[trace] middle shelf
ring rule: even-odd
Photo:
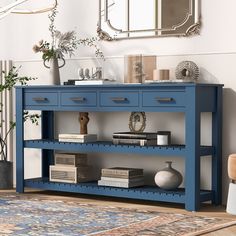
[[[24,148],[35,148],[53,150],[60,150],[80,152],[87,153],[97,152],[102,153],[117,153],[115,152],[124,153],[128,153],[145,154],[154,155],[173,156],[177,156],[184,157],[187,153],[187,149],[185,145],[180,145],[158,146],[143,146],[127,144],[120,144],[118,145],[114,144],[110,141],[100,141],[85,143],[64,142],[60,142],[55,139],[36,139],[34,140],[24,140]],[[214,147],[210,146],[200,146],[200,156],[204,156],[213,155],[214,151]]]

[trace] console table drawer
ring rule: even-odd
[[[42,106],[40,105],[47,106],[57,106],[58,104],[58,94],[53,92],[49,93],[33,92],[26,92],[24,98],[24,104],[27,106]]]
[[[181,107],[185,106],[186,101],[185,98],[185,93],[181,91],[157,91],[155,92],[143,92],[143,97],[142,102],[143,106],[148,107],[174,107]]]
[[[67,92],[69,93],[61,93],[61,105],[64,106],[96,106],[97,102],[96,101],[96,92],[85,92],[71,93]]]
[[[100,105],[102,106],[111,107],[135,107],[139,106],[139,96],[138,92],[121,92],[113,91],[115,92],[110,91],[112,92],[101,92],[100,95]]]

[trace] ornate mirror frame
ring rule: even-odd
[[[169,27],[161,27],[157,22],[157,14],[161,15],[162,22],[165,18],[164,11],[164,4],[168,4],[168,0],[153,0],[156,4],[154,10],[157,9],[155,15],[155,22],[156,28],[134,29],[129,29],[130,2],[132,0],[125,0],[127,4],[125,14],[128,29],[120,29],[115,27],[110,17],[111,13],[109,11],[110,7],[116,3],[114,2],[120,0],[113,0],[114,4],[111,4],[110,0],[99,0],[99,17],[97,30],[98,36],[101,40],[111,41],[116,40],[137,38],[141,38],[177,36],[177,37],[186,36],[190,36],[194,35],[199,34],[200,30],[200,0],[185,0],[187,3],[188,10],[185,15],[181,16],[181,21],[177,22]],[[176,9],[180,7],[179,4]],[[156,5],[161,3],[162,5]],[[167,1],[165,2],[162,3],[162,1]],[[147,0],[145,1],[151,1]]]

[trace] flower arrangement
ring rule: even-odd
[[[78,45],[93,47],[95,48],[95,56],[104,59],[104,56],[102,52],[98,47],[96,44],[97,39],[96,37],[81,39],[77,39],[75,31],[69,31],[65,33],[62,33],[56,29],[55,24],[55,19],[58,12],[56,8],[54,8],[48,16],[48,17],[50,21],[49,30],[51,34],[52,42],[50,43],[44,40],[40,40],[37,44],[33,46],[33,50],[35,53],[40,52],[42,52],[42,57],[44,61],[49,60],[52,58],[64,59],[65,54],[67,54],[71,57],[74,53],[74,52],[78,47]]]

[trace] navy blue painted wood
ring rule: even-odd
[[[79,92],[75,93],[67,92],[65,93],[61,93],[61,105],[64,106],[82,106],[82,107],[86,106],[90,106],[94,107],[97,105],[97,101],[96,96],[97,98],[97,93],[93,91],[94,92],[82,92],[84,93]]]
[[[64,191],[139,199],[184,203],[187,210],[194,211],[198,209],[201,202],[212,200],[211,201],[216,204],[221,204],[221,163],[222,107],[222,85],[213,84],[171,83],[169,84],[131,84],[92,86],[20,86],[16,87],[17,153],[16,169],[17,171],[17,192],[23,192],[25,186],[29,187],[60,191]],[[145,155],[176,156],[183,157],[185,161],[185,189],[167,192],[156,187],[144,187],[128,189],[104,187],[98,186],[94,183],[78,184],[69,184],[48,182],[48,167],[52,162],[53,150],[75,151],[87,153],[88,152],[133,153]],[[175,145],[168,147],[160,147],[156,146],[142,147],[135,145],[114,145],[110,142],[98,141],[100,142],[82,144],[78,143],[72,143],[58,142],[53,135],[53,111],[83,111],[110,112],[125,111],[129,112],[133,111],[158,112],[185,112],[185,145]],[[24,148],[36,148],[43,149],[43,164],[42,179],[24,180]],[[42,139],[36,140],[24,140],[23,125],[23,109],[36,110],[41,110],[43,115],[42,120]],[[206,191],[200,190],[200,156],[212,155],[212,190]],[[200,143],[200,116],[202,112],[212,112],[212,146],[201,146]]]
[[[183,91],[181,92],[173,90],[171,91],[167,91],[143,92],[143,98],[142,103],[144,107],[185,107],[186,101],[186,93]]]
[[[187,210],[194,211],[200,207],[200,197],[199,193],[200,189],[200,105],[198,101],[199,95],[199,88],[195,89],[191,88],[187,90],[187,111],[185,117],[185,132],[186,148],[185,171],[186,201],[185,206]]]
[[[214,192],[212,203],[218,205],[222,203],[222,150],[222,100],[222,90],[218,88],[217,89],[215,93],[216,109],[212,114],[212,144],[215,148],[215,151],[212,156],[212,186],[213,194]]]
[[[115,145],[108,141],[102,141],[87,143],[82,143],[62,142],[58,142],[58,140],[49,140],[51,139],[42,140],[28,140],[24,141],[24,147],[29,148],[38,148],[60,150],[74,151],[88,153],[98,152],[107,153],[132,153],[150,155],[170,156],[185,157],[186,155],[186,150],[185,145],[158,146],[144,146],[124,144]],[[210,146],[200,146],[200,156],[208,156],[214,154],[214,149]]]
[[[100,106],[103,107],[135,107],[139,106],[139,93],[136,91],[119,91],[113,90],[115,91],[103,92],[103,90],[100,94]]]
[[[53,106],[58,105],[58,94],[55,92],[26,92],[24,95],[24,104],[27,106]]]
[[[100,195],[104,196],[121,197],[134,199],[138,199],[156,201],[172,202],[179,203],[185,203],[185,189],[178,189],[174,191],[166,191],[159,188],[155,186],[145,186],[126,189],[124,188],[118,188],[112,187],[98,186],[96,182],[82,183],[78,184],[74,184],[51,182],[47,180],[49,179],[43,178],[38,178],[32,179],[25,180],[25,186],[30,187],[48,190],[65,191],[69,192],[73,192],[87,194]],[[205,201],[211,200],[212,195],[211,191],[204,191],[204,190],[200,192],[201,199]]]
[[[43,124],[41,128],[42,136],[43,139],[53,139],[54,137],[54,113],[51,111],[42,111],[41,117],[42,115],[42,124]],[[42,177],[49,177],[49,165],[55,164],[54,163],[54,151],[51,149],[43,149],[42,147]]]
[[[17,175],[16,182],[16,192],[21,193],[25,192],[24,191],[24,147],[23,143],[24,137],[23,108],[23,89],[17,89],[16,92],[16,139],[16,151],[17,155],[16,160],[16,177]]]

